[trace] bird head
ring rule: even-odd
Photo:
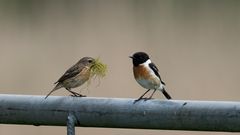
[[[134,66],[137,66],[147,61],[148,59],[149,61],[149,57],[148,54],[147,54],[144,52],[137,52],[135,53],[131,56],[129,56],[132,60]]]

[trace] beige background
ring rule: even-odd
[[[144,51],[150,54],[151,58],[159,68],[161,76],[167,85],[168,91],[174,99],[189,100],[220,100],[239,101],[240,93],[239,89],[240,79],[240,1],[227,0],[223,1],[213,1],[199,0],[195,1],[187,0],[166,0],[162,1],[158,0],[118,0],[112,1],[108,0],[62,1],[0,0],[0,93],[13,94],[45,95],[54,87],[53,83],[72,65],[84,56],[100,57],[104,63],[108,63],[109,71],[107,77],[103,79],[98,87],[96,81],[87,91],[85,86],[75,89],[89,96],[104,97],[137,98],[145,91],[135,81],[132,74],[132,64],[128,56],[137,51]],[[193,132],[153,130],[121,129],[81,128],[76,128],[77,135],[92,135],[96,134],[113,135],[163,135],[167,134],[176,135],[204,135],[211,134],[218,135],[233,134],[231,133]],[[40,127],[16,125],[0,125],[0,135],[44,135],[51,134],[66,135],[66,127],[54,127],[40,126]],[[69,95],[63,88],[52,95]],[[154,98],[165,99],[161,94],[157,93]]]

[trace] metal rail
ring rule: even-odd
[[[0,124],[13,124],[36,125],[67,126],[69,135],[70,133],[74,134],[74,126],[89,127],[121,128],[155,129],[174,130],[208,131],[240,132],[240,102],[212,101],[194,101],[172,100],[159,100],[157,99],[145,101],[141,101],[134,103],[134,99],[106,98],[84,97],[71,97],[51,96],[46,99],[42,96],[20,95],[8,95],[0,94]]]

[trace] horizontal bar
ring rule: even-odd
[[[146,101],[142,100],[134,104],[134,99],[108,98],[83,97],[59,96],[51,96],[44,100],[44,96],[20,95],[10,95],[0,94],[0,124],[13,124],[36,125],[66,126],[69,112],[76,118],[76,126],[91,127],[118,128],[127,128],[150,129],[181,130],[204,131],[215,131],[238,132],[240,131],[240,102],[210,101],[194,101],[172,100],[161,100],[155,99]]]

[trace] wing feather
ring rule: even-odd
[[[158,76],[161,82],[161,83],[165,85],[165,84],[162,80],[158,71],[159,71],[155,64],[154,63],[150,63],[149,66],[154,72],[156,76]]]
[[[74,65],[66,71],[58,80],[58,81],[54,83],[57,83],[62,82],[67,79],[71,78],[75,76],[81,72],[83,68],[79,68],[82,67],[78,65]]]

